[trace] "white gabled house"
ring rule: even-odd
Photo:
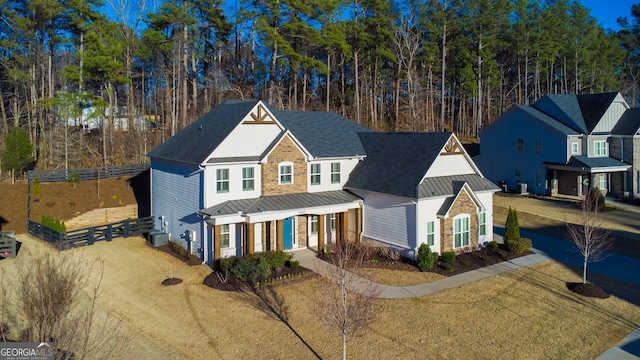
[[[410,257],[423,241],[431,244],[434,251],[471,249],[492,238],[492,194],[499,189],[482,176],[453,134],[378,134],[337,114],[326,112],[280,111],[260,101],[226,101],[151,151],[151,212],[156,220],[156,228],[164,231],[194,254],[211,263],[223,257],[277,249],[292,250],[303,248],[323,249],[324,245],[342,239],[353,241],[368,237],[402,249]]]

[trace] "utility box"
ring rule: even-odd
[[[149,234],[149,241],[151,245],[155,248],[156,248],[163,245],[167,245],[168,243],[168,234],[161,231],[151,231]]]

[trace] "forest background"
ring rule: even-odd
[[[29,138],[28,157],[17,168],[66,169],[144,162],[146,152],[227,99],[263,99],[279,109],[334,111],[377,131],[454,131],[462,139],[477,141],[478,132],[515,105],[528,105],[546,94],[583,94],[619,91],[633,108],[637,106],[640,75],[640,3],[619,11],[632,16],[619,18],[617,30],[605,30],[580,1],[558,0],[219,0],[15,0],[0,0],[0,152],[7,157],[7,145]]]

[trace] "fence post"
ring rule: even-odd
[[[64,241],[65,241],[64,237],[65,233],[57,233],[58,235],[58,249],[61,250],[63,249],[64,245]]]
[[[108,242],[112,241],[112,233],[113,231],[112,224],[108,224],[106,236],[106,241]]]
[[[87,236],[87,241],[88,245],[93,245],[95,241],[94,236],[94,228],[92,227],[88,229]]]
[[[124,234],[122,235],[126,238],[129,237],[129,233],[130,223],[128,219],[127,218],[124,222]]]

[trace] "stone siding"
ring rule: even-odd
[[[462,191],[450,209],[448,218],[442,219],[440,224],[441,238],[441,253],[449,251],[453,251],[458,252],[467,249],[477,249],[478,245],[478,211],[475,203],[466,191]],[[453,223],[453,218],[461,214],[469,214],[469,235],[469,247],[454,248]]]
[[[297,218],[298,220],[297,245],[298,248],[303,248],[307,247],[308,240],[308,236],[307,229],[308,228],[307,221],[307,216],[298,216]]]
[[[304,155],[288,135],[280,142],[268,157],[268,162],[262,165],[262,192],[264,196],[307,192],[307,163]],[[293,165],[293,183],[280,185],[279,182],[279,164],[283,162],[291,162]]]

